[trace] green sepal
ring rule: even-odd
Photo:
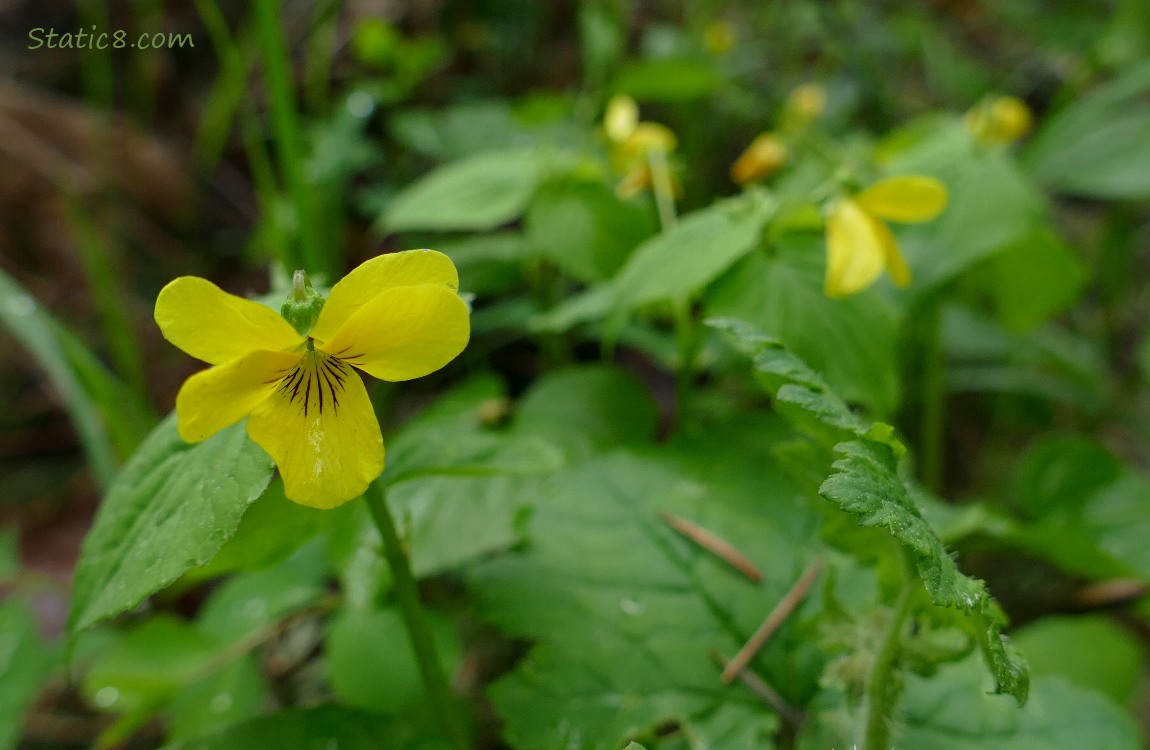
[[[304,271],[296,270],[293,276],[293,286],[282,306],[280,311],[283,318],[289,322],[298,333],[305,336],[310,332],[318,318],[326,300],[324,296],[314,289]]]

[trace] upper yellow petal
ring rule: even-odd
[[[361,307],[330,340],[321,345],[321,349],[383,380],[400,381],[421,377],[446,365],[465,348],[470,336],[469,310],[457,293],[447,286],[426,284],[418,286],[397,287],[386,290]]]
[[[881,235],[875,229],[882,226],[850,198],[842,198],[833,206],[826,223],[828,256],[824,289],[827,296],[834,298],[847,296],[859,292],[871,285],[881,273],[885,264],[885,252]]]
[[[300,359],[300,354],[259,350],[247,353],[224,364],[209,368],[188,378],[177,395],[176,407],[180,437],[188,442],[200,442],[220,430],[243,419],[275,389],[277,381]]]
[[[370,400],[360,377],[351,367],[317,350],[304,354],[271,394],[255,407],[247,423],[247,434],[273,458],[283,479],[286,497],[298,503],[317,508],[333,508],[362,494],[384,469],[384,450],[381,432]]]
[[[310,334],[318,341],[328,341],[358,309],[380,293],[391,288],[427,284],[442,284],[454,289],[458,289],[458,272],[448,256],[433,250],[421,249],[380,255],[365,261],[334,285]]]
[[[903,223],[923,222],[934,218],[946,207],[948,195],[945,185],[936,178],[919,175],[906,175],[882,180],[870,186],[856,197],[858,204],[866,211],[876,217]]]
[[[290,350],[301,344],[301,336],[276,312],[258,303],[225,292],[208,280],[197,277],[185,276],[174,279],[161,290],[156,302],[154,317],[166,339],[190,355],[211,364],[221,364],[256,350]]]

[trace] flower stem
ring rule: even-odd
[[[941,316],[937,300],[927,300],[927,310],[923,317],[924,327],[922,370],[921,374],[922,398],[920,433],[921,475],[924,486],[933,493],[940,494],[943,488],[943,460],[945,433],[946,386],[945,381],[945,362],[941,339]]]
[[[470,743],[455,711],[452,695],[423,612],[416,581],[412,572],[407,554],[401,542],[381,483],[377,481],[370,484],[364,496],[373,519],[383,539],[384,555],[393,576],[396,594],[431,707],[452,746],[458,750],[469,750]]]
[[[651,172],[653,190],[659,215],[662,231],[667,232],[677,224],[677,218],[674,200],[674,189],[670,171],[665,152],[658,148],[648,148],[647,153],[648,165]]]
[[[898,671],[898,660],[905,622],[911,610],[911,606],[919,585],[908,562],[904,567],[905,577],[888,628],[883,638],[865,686],[865,704],[866,720],[863,750],[891,750],[891,736],[890,719],[901,692],[901,681]]]

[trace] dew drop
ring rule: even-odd
[[[234,704],[232,693],[222,692],[214,695],[209,704],[209,710],[214,713],[223,713],[229,710]]]
[[[243,612],[246,617],[253,620],[264,616],[267,610],[267,606],[265,601],[261,599],[251,599],[243,606]]]
[[[24,317],[32,314],[35,310],[37,306],[36,301],[30,296],[23,294],[19,294],[12,297],[7,300],[7,306],[10,313],[15,316]]]
[[[626,614],[632,616],[639,616],[645,611],[645,607],[638,601],[631,597],[625,597],[620,602],[620,609]]]
[[[97,691],[93,697],[93,701],[97,707],[104,708],[108,708],[112,706],[119,700],[120,694],[117,688],[110,686],[106,686]]]
[[[356,91],[349,95],[346,101],[346,107],[350,114],[358,118],[364,118],[370,115],[373,111],[375,107],[375,103],[370,95],[363,91]]]

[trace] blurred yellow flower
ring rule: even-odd
[[[375,412],[356,368],[382,380],[400,381],[418,378],[443,367],[463,350],[469,340],[469,310],[457,293],[457,272],[449,257],[428,249],[376,256],[362,264],[333,286],[311,330],[302,335],[278,313],[256,302],[226,293],[205,279],[189,276],[175,278],[158,294],[154,317],[166,339],[187,353],[213,366],[188,378],[178,393],[176,404],[179,433],[187,442],[198,442],[248,416],[247,434],[273,458],[282,476],[287,497],[300,504],[330,509],[359,496],[384,469],[384,445]]]
[[[1011,143],[1029,133],[1033,126],[1033,116],[1028,106],[1021,99],[1011,96],[999,96],[988,98],[966,113],[964,123],[968,130],[982,143],[989,146]]]
[[[615,189],[619,196],[627,200],[653,184],[650,153],[657,150],[664,158],[677,147],[677,138],[670,129],[659,123],[638,121],[638,105],[627,95],[616,95],[608,103],[604,116],[604,131],[611,142],[610,158],[612,169],[623,177]],[[677,180],[672,173],[671,182],[676,194],[679,189]]]
[[[806,128],[819,118],[825,109],[826,103],[826,90],[818,84],[808,83],[796,87],[789,94],[785,102],[781,118],[781,126],[787,130],[802,130]]]
[[[723,20],[715,20],[708,24],[704,33],[704,42],[707,49],[713,55],[720,56],[729,53],[736,43],[736,34],[731,24]]]
[[[733,181],[742,185],[770,176],[785,164],[789,157],[789,149],[776,133],[767,132],[757,136],[731,166],[730,175]]]
[[[860,292],[870,286],[885,269],[896,286],[907,287],[911,280],[911,275],[892,233],[882,220],[904,223],[924,222],[934,218],[945,208],[948,198],[946,187],[936,178],[917,175],[907,175],[881,180],[854,196],[842,196],[832,204],[826,223],[827,250],[828,254],[824,289],[828,297],[839,298]]]

